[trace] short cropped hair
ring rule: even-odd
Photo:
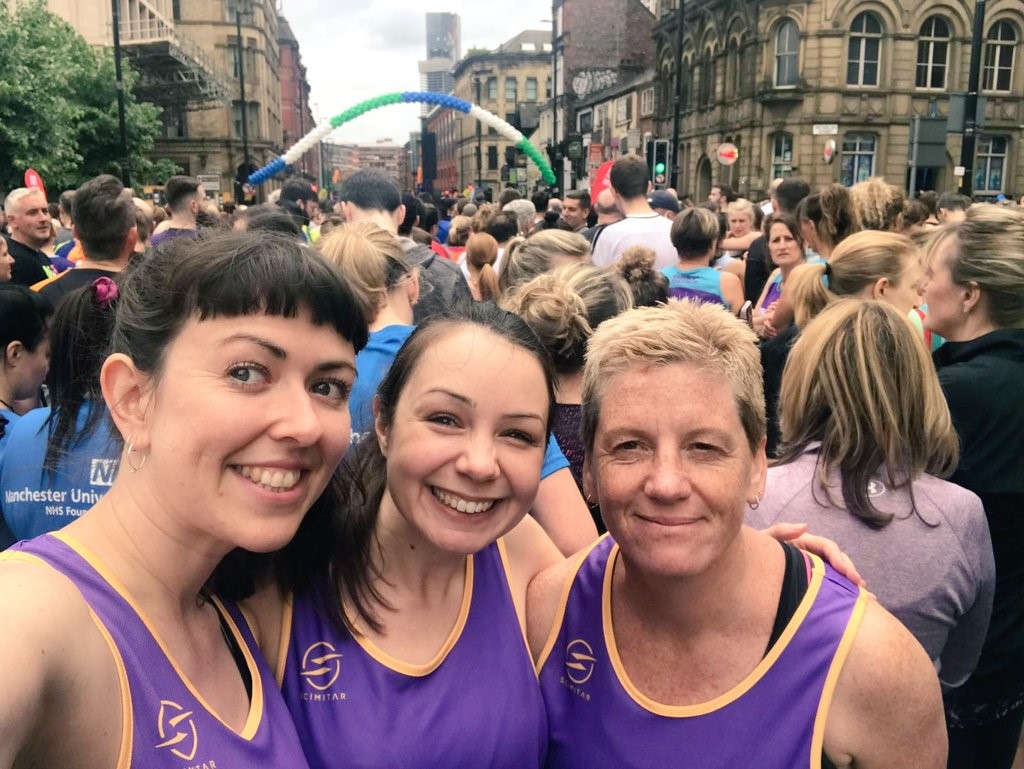
[[[609,177],[612,188],[623,198],[630,199],[646,196],[651,179],[649,170],[644,160],[638,156],[628,155],[617,160],[612,166]]]
[[[72,218],[77,236],[87,257],[97,261],[112,261],[119,258],[131,229],[136,225],[136,207],[130,190],[125,189],[120,180],[108,173],[96,177],[82,184],[75,194]]]
[[[342,183],[339,195],[341,201],[350,203],[361,209],[369,211],[383,211],[392,213],[398,209],[402,202],[402,195],[399,187],[392,179],[377,171],[365,169],[355,172]]]
[[[197,195],[200,184],[195,178],[182,175],[171,176],[165,186],[165,195],[168,207],[174,212],[180,211],[189,201],[193,197]]]
[[[715,305],[678,301],[659,306],[634,308],[604,322],[590,338],[582,386],[582,438],[587,452],[592,451],[597,433],[602,399],[608,382],[616,375],[637,366],[682,363],[693,364],[711,373],[724,375],[731,384],[740,420],[750,449],[754,451],[766,436],[766,422],[762,368],[755,336],[747,324]]]

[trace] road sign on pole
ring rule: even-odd
[[[726,142],[719,145],[717,151],[717,158],[719,163],[724,166],[731,166],[737,162],[739,155],[739,151],[734,143]]]

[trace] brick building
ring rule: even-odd
[[[724,181],[745,194],[759,196],[772,179],[796,173],[816,186],[835,180],[848,185],[871,175],[882,175],[894,183],[908,186],[908,161],[912,116],[950,116],[955,110],[954,94],[966,92],[974,3],[964,0],[931,3],[918,0],[688,0],[685,4],[681,134],[677,188],[704,197],[713,181]],[[985,19],[981,79],[983,115],[975,162],[974,190],[982,197],[1017,191],[1024,186],[1024,154],[1018,150],[1024,133],[1024,5],[1018,0],[990,0]],[[655,30],[659,87],[657,96],[658,136],[671,138],[674,46],[678,0],[665,0]],[[955,167],[959,165],[961,135],[948,133],[944,163],[917,170],[915,188],[943,190],[956,188]],[[728,141],[739,147],[739,161],[731,167],[716,162],[718,144]],[[835,161],[826,163],[826,148],[835,147]]]
[[[315,126],[314,118],[309,100],[310,90],[306,69],[302,61],[298,42],[286,18],[278,15],[278,40],[280,55],[281,119],[283,134],[282,143],[286,150]],[[315,149],[305,154],[295,165],[297,170],[321,183],[320,153]]]

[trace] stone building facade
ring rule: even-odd
[[[523,31],[494,51],[472,50],[453,67],[454,96],[476,104],[513,123],[518,120],[535,121],[543,104],[551,96],[551,35],[545,31]],[[436,134],[438,175],[434,181],[434,190],[463,189],[474,182],[485,188],[499,189],[509,184],[531,190],[539,182],[540,173],[533,165],[509,168],[516,181],[503,180],[503,168],[506,164],[506,148],[515,146],[494,129],[478,124],[474,118],[450,110],[435,109],[426,118],[427,130]],[[539,149],[546,145],[549,137],[538,130],[529,137]]]
[[[970,0],[686,0],[681,90],[682,124],[676,188],[704,197],[714,181],[728,183],[745,194],[758,197],[773,179],[796,173],[816,186],[834,181],[849,184],[876,174],[902,186],[909,186],[908,160],[913,116],[948,117],[956,112],[956,95],[967,91],[974,3]],[[990,0],[985,19],[981,78],[983,119],[978,138],[973,189],[982,198],[1024,190],[1024,154],[1019,151],[1024,132],[1024,5],[1018,0]],[[659,76],[657,135],[671,139],[675,37],[678,0],[664,0],[654,32]],[[946,137],[945,163],[917,170],[914,187],[941,191],[957,189],[956,167],[960,164],[961,134],[950,131]],[[739,147],[739,161],[729,167],[717,163],[717,148],[726,141]],[[834,158],[830,164],[825,156],[834,141]]]

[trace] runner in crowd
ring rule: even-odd
[[[900,309],[883,301],[838,300],[804,327],[786,366],[781,395],[782,449],[774,466],[769,468],[765,494],[757,508],[747,511],[746,523],[760,529],[781,519],[809,524],[810,530],[836,540],[857,564],[879,601],[912,632],[930,656],[945,689],[965,682],[977,662],[989,622],[995,578],[991,541],[981,502],[974,493],[941,479],[950,475],[958,464],[958,441],[931,359]],[[867,231],[864,236],[901,237]]]
[[[124,444],[120,472],[108,493],[84,515],[59,532],[19,544],[0,558],[0,662],[4,683],[0,704],[0,765],[79,767],[221,765],[304,767],[306,763],[282,699],[240,612],[214,595],[230,598],[258,576],[256,560],[249,569],[237,549],[261,554],[279,549],[294,536],[310,506],[346,507],[328,482],[348,445],[347,394],[353,381],[355,352],[365,343],[366,331],[358,305],[336,272],[313,252],[282,238],[230,234],[204,242],[179,238],[130,272],[122,282],[111,350],[100,376],[104,399]]]
[[[679,301],[662,308],[638,308],[604,323],[591,338],[583,384],[583,438],[587,449],[586,484],[599,502],[610,534],[581,555],[540,575],[529,588],[529,638],[535,654],[549,722],[548,767],[751,766],[911,766],[941,769],[946,757],[940,690],[927,654],[899,622],[826,565],[742,525],[745,508],[761,501],[765,479],[763,392],[754,337],[745,324],[712,306]]]
[[[484,232],[473,234],[468,238],[465,249],[465,259],[463,263],[463,270],[475,301],[496,301],[500,296],[501,292],[495,268],[499,250],[497,239]]]
[[[543,706],[524,636],[526,588],[532,576],[563,557],[528,512],[537,492],[553,405],[554,378],[544,350],[523,321],[489,303],[476,303],[461,319],[439,319],[419,327],[400,351],[378,390],[375,434],[359,444],[355,458],[364,494],[326,520],[306,520],[318,530],[320,540],[291,548],[297,568],[320,578],[284,608],[273,590],[260,595],[249,605],[259,623],[262,643],[283,682],[283,689],[312,767],[432,767],[441,766],[540,767],[545,756],[547,732]]]
[[[615,266],[630,287],[633,294],[633,306],[651,306],[667,302],[669,298],[669,284],[667,278],[654,267],[656,258],[654,251],[643,246],[633,246],[626,250]]]
[[[583,367],[588,341],[594,330],[604,321],[633,306],[633,295],[628,285],[617,273],[588,264],[564,266],[541,275],[520,287],[508,301],[507,307],[525,320],[538,337],[550,356],[556,372],[555,405],[552,431],[566,456],[579,490],[583,494],[582,475],[584,451],[580,438],[581,391]],[[599,512],[592,503],[588,503],[599,533],[605,531]]]
[[[24,286],[8,283],[0,283],[0,352],[3,356],[0,366],[0,453],[3,452],[13,426],[23,413],[37,405],[38,392],[46,376],[49,364],[49,323],[53,310],[49,301]]]
[[[413,309],[420,296],[419,271],[409,261],[397,237],[393,234],[370,222],[355,222],[342,227],[318,241],[318,250],[330,261],[337,265],[354,293],[364,307],[370,333],[367,344],[356,356],[357,377],[349,401],[354,441],[372,434],[374,418],[372,404],[377,388],[389,369],[398,351],[414,330]]]
[[[732,273],[718,270],[709,265],[717,253],[722,234],[718,216],[706,208],[692,207],[677,215],[671,226],[670,237],[678,255],[678,264],[660,270],[669,281],[669,298],[711,303],[724,307],[735,315],[743,302],[743,291],[741,279]]]
[[[28,411],[11,430],[6,451],[0,457],[0,513],[16,539],[22,540],[60,529],[81,515],[105,494],[116,477],[121,450],[120,441],[111,434],[111,423],[100,390],[100,371],[110,345],[119,288],[109,277],[99,277],[92,284],[69,292],[55,311],[50,328],[50,364],[46,379],[51,406]]]
[[[792,346],[803,328],[827,306],[843,297],[856,298],[862,300],[876,299],[889,304],[908,316],[919,302],[919,290],[923,273],[920,253],[912,241],[900,234],[867,230],[855,234],[844,240],[831,255],[830,261],[796,266],[789,279],[785,295],[790,306],[795,312],[795,321],[775,336],[761,343],[761,357],[764,374],[768,429],[767,455],[775,457],[780,437],[777,406],[784,368]]]
[[[960,463],[950,480],[980,496],[991,530],[997,577],[991,624],[977,669],[967,683],[946,695],[950,745],[950,766],[1005,769],[1011,766],[1024,719],[1024,561],[1019,557],[1024,541],[1024,451],[1024,389],[1020,385],[1024,372],[1024,211],[989,205],[970,206],[963,221],[940,229],[928,255],[921,297],[927,306],[926,327],[949,340],[932,355],[961,445]]]
[[[796,267],[805,263],[805,246],[800,228],[792,217],[783,214],[772,217],[769,222],[767,235],[770,258],[776,267],[769,277],[760,297],[755,306],[752,318],[753,328],[759,338],[768,339],[776,335],[784,325],[776,326],[774,322],[775,305],[782,295],[784,283]]]
[[[590,245],[581,235],[565,231],[553,230],[536,231],[524,240],[514,242],[505,255],[499,271],[499,284],[504,294],[542,273],[566,264],[589,262],[591,258]]]

